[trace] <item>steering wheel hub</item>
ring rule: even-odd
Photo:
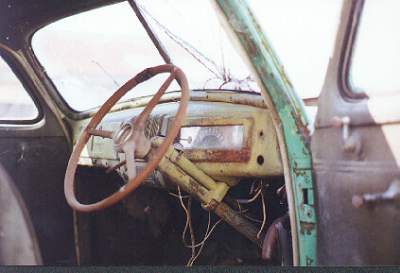
[[[112,139],[114,144],[114,149],[118,152],[123,152],[123,146],[130,140],[133,135],[134,131],[134,125],[129,122],[127,122],[123,124],[118,131],[114,134]]]

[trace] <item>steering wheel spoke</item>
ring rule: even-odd
[[[146,108],[142,111],[138,117],[134,119],[131,119],[131,122],[136,125],[134,126],[144,127],[144,125],[150,114],[161,98],[161,97],[169,87],[176,76],[174,71],[173,71],[170,76],[166,79],[158,91],[147,104]]]
[[[124,160],[120,162],[113,166],[108,168],[105,172],[107,174],[108,174],[118,169],[126,164],[126,160]]]
[[[98,136],[104,138],[112,139],[113,137],[113,132],[111,131],[96,129],[90,129],[86,132],[88,132],[88,134],[94,136]]]

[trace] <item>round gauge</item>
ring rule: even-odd
[[[199,148],[216,148],[222,146],[224,139],[224,137],[222,133],[219,129],[221,128],[219,127],[202,127],[199,132],[193,144],[195,146]]]

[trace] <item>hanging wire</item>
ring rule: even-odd
[[[182,240],[185,246],[187,246],[185,238],[186,236],[187,229],[189,228],[191,239],[191,244],[194,245],[195,243],[195,236],[193,230],[192,224],[190,211],[191,205],[191,198],[188,199],[188,208],[186,208],[185,204],[184,204],[180,188],[178,185],[178,195],[181,206],[183,209],[186,215],[185,227],[182,233]],[[195,250],[195,248],[192,248],[192,255],[191,259],[196,255]]]
[[[218,71],[219,71],[218,66],[214,61],[210,59],[202,53],[189,43],[178,36],[176,35],[170,30],[150,14],[150,13],[143,5],[139,4],[138,3],[139,8],[152,20],[157,24],[157,26],[161,28],[168,37],[176,43],[193,57],[208,70],[218,78],[222,78],[221,77],[218,72],[216,72],[209,66],[200,59],[200,57],[202,58],[213,66]]]
[[[249,199],[236,199],[237,202],[241,204],[248,204],[254,202],[258,197],[261,193],[262,189],[259,189],[253,197]]]
[[[209,213],[209,221],[206,234],[205,235],[203,239],[199,244],[193,246],[195,247],[200,246],[200,247],[195,257],[190,261],[189,266],[192,266],[195,260],[198,258],[202,251],[206,241],[210,236],[214,230],[218,225],[220,222],[221,224],[222,219],[219,219],[213,226],[209,232],[208,230],[210,223],[210,211]]]
[[[221,67],[213,60],[208,57],[191,44],[174,33],[168,28],[159,21],[140,3],[136,2],[141,11],[147,15],[171,40],[177,44],[197,61],[205,68],[215,76],[206,81],[204,85],[211,80],[216,79],[222,80],[223,82],[218,89],[222,89],[223,86],[231,82],[235,83],[238,90],[242,90],[241,86],[243,83],[246,84],[248,89],[252,90],[251,85],[247,82],[255,80],[249,75],[242,79],[238,79],[234,77],[230,71],[225,67],[225,63],[223,58],[223,66]]]
[[[266,222],[266,205],[263,192],[264,186],[261,180],[259,182],[256,188],[254,185],[256,184],[252,184],[250,191],[250,194],[254,192],[257,192],[254,196],[249,199],[236,199],[235,201],[237,202],[239,209],[239,213],[246,218],[254,222],[261,223],[261,226],[259,231],[257,234],[257,238],[261,237],[261,233],[265,226]],[[256,219],[250,216],[245,214],[245,211],[241,208],[240,204],[249,204],[255,201],[259,197],[261,197],[262,209],[263,214],[263,218],[262,220]]]
[[[264,194],[261,194],[262,206],[263,215],[263,219],[262,224],[258,233],[257,234],[257,239],[259,239],[264,228],[266,223],[266,206],[264,198]]]
[[[179,198],[181,197],[177,194],[170,192],[168,192],[168,194],[174,197]],[[190,195],[182,195],[181,198],[185,199],[190,197]]]
[[[182,239],[184,246],[191,249],[192,253],[190,258],[187,263],[187,266],[192,266],[197,259],[201,253],[204,247],[207,240],[211,235],[214,230],[223,219],[219,219],[210,229],[211,223],[211,214],[209,211],[207,228],[203,239],[199,243],[195,243],[195,238],[194,231],[192,226],[191,217],[191,203],[192,199],[189,196],[187,208],[183,201],[183,197],[179,185],[178,187],[178,195],[176,195],[179,199],[180,204],[184,211],[186,215],[185,227],[182,233]],[[188,228],[190,233],[191,239],[191,243],[190,245],[186,243],[186,235]],[[196,248],[200,248],[196,251]]]

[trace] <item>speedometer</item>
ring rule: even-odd
[[[244,127],[241,125],[227,125],[225,126],[204,126],[182,127],[180,134],[180,142],[185,149],[207,149],[230,150],[241,149],[243,145],[244,135]]]

